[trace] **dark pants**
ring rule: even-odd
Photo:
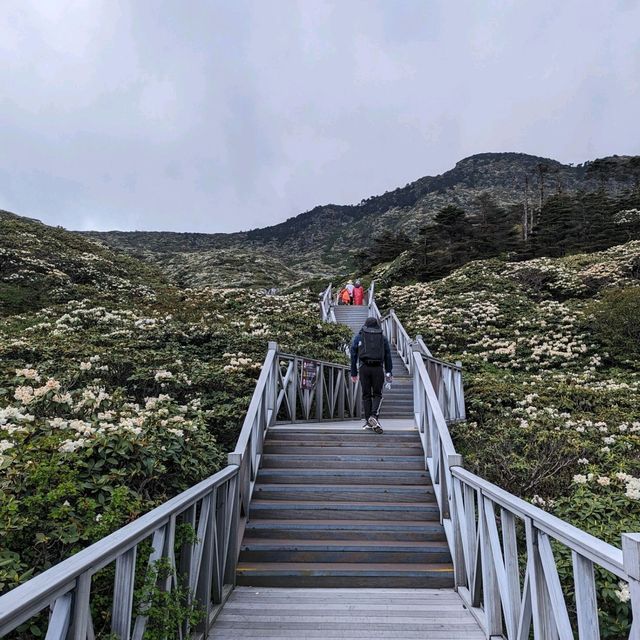
[[[369,365],[362,363],[359,373],[364,409],[364,416],[366,420],[373,415],[377,417],[382,397],[382,390],[384,382],[384,371],[382,365]]]

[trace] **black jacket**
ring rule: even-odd
[[[362,339],[360,331],[354,338],[351,347],[351,375],[355,377],[358,375],[358,352]],[[390,346],[386,336],[383,336],[384,346],[384,368],[386,373],[392,373],[392,359]]]

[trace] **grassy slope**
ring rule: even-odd
[[[144,300],[151,301],[167,282],[160,271],[131,257],[61,228],[56,228],[0,211],[0,316],[18,312],[38,309],[49,304],[96,296],[106,300]]]

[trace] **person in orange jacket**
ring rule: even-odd
[[[353,305],[362,305],[364,300],[364,290],[360,281],[356,279],[355,285],[353,291]]]
[[[351,302],[351,297],[348,290],[347,291],[346,287],[340,291],[339,298],[339,304],[349,305]]]

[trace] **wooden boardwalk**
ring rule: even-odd
[[[301,574],[308,574],[308,578],[291,578],[297,586],[277,586],[277,575],[270,576],[271,586],[239,586],[233,591],[212,628],[209,637],[214,640],[249,639],[384,639],[481,639],[485,637],[475,619],[452,588],[410,588],[401,584],[396,588],[388,588],[402,567],[405,572],[423,567],[410,559],[412,548],[447,543],[430,540],[439,533],[428,528],[442,527],[439,523],[402,521],[399,529],[393,521],[349,521],[331,520],[324,531],[321,518],[298,521],[269,521],[271,526],[282,525],[279,535],[269,535],[263,540],[245,540],[238,572],[244,582],[251,579],[251,574],[241,561],[260,551],[258,543],[279,545],[291,554],[290,544],[297,554],[304,553]],[[326,454],[360,449],[353,442],[377,446],[380,455],[369,465],[382,467],[385,454],[393,453],[401,442],[403,450],[414,440],[419,444],[414,419],[385,419],[380,416],[386,432],[381,435],[363,432],[360,421],[348,420],[331,422],[279,425],[271,428],[265,444],[265,456],[286,452],[286,445],[298,446],[298,455],[316,451],[323,444]],[[269,474],[286,472],[281,469],[270,469],[268,462],[261,470],[252,503],[254,507],[247,531],[251,531],[262,522],[255,519],[256,508],[265,489],[283,488],[290,491],[315,490],[307,499],[320,500],[323,491],[332,490],[332,499],[346,500],[335,495],[338,489],[348,489],[349,494],[373,490],[378,501],[389,491],[405,492],[427,489],[409,484],[376,486],[380,483],[392,483],[383,474],[401,475],[397,460],[393,465],[394,471],[357,469],[341,471],[326,466],[340,466],[335,462],[308,469],[299,466],[287,472],[300,474],[295,484],[276,485]],[[366,568],[383,588],[373,588],[375,583],[346,588],[340,584],[328,585],[336,588],[316,588],[327,577],[321,576],[323,566],[330,573],[340,566],[344,575],[350,571],[359,574]],[[342,555],[354,564],[319,564],[309,562],[320,552],[307,549],[309,545],[330,545],[323,552],[325,556],[339,542]],[[388,552],[392,544],[397,546],[406,564],[382,565],[375,558]],[[318,484],[321,474],[349,472],[345,486]],[[353,557],[355,550],[368,549],[370,560]],[[314,588],[301,586],[306,579]],[[425,577],[411,578],[424,583]],[[409,502],[405,506],[408,511],[414,505]],[[347,460],[347,467],[358,464]],[[332,557],[332,562],[346,562]],[[286,537],[282,542],[272,538]],[[340,516],[351,518],[353,513]],[[319,502],[316,511],[324,506]],[[298,484],[303,480],[311,484]]]
[[[486,638],[472,615],[465,607],[454,589],[356,589],[264,588],[236,587],[211,630],[208,640],[270,639],[361,639],[482,640]]]

